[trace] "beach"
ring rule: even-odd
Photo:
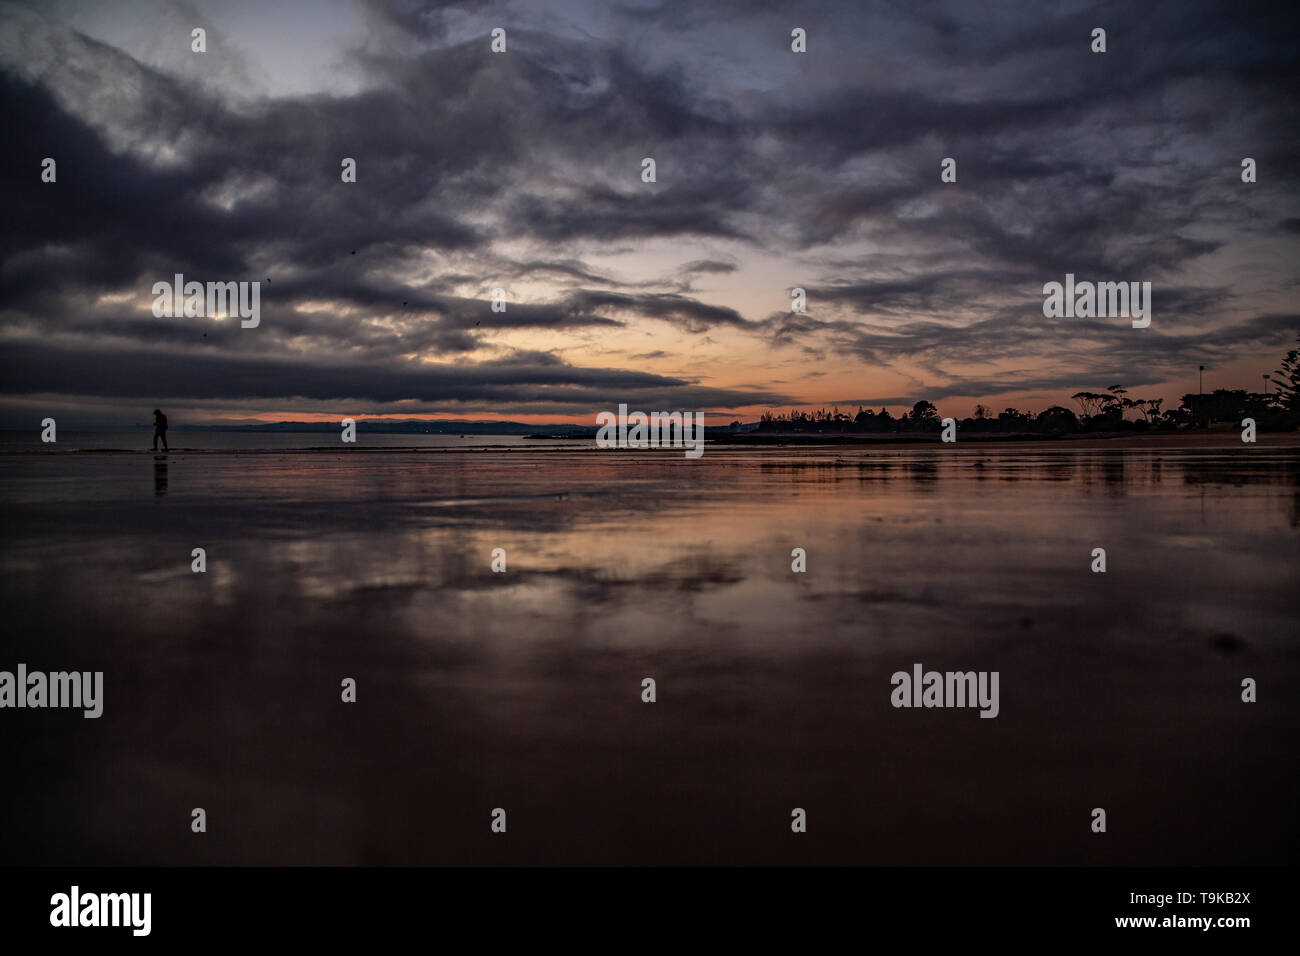
[[[524,864],[1231,865],[1291,862],[1300,846],[1292,786],[1299,733],[1300,453],[1293,440],[1264,436],[1254,447],[1217,435],[1211,442],[816,449],[711,447],[696,461],[675,452],[598,451],[587,445],[350,449],[0,455],[4,516],[1,592],[12,619],[0,646],[0,669],[103,671],[103,716],[37,708],[4,712],[0,725],[6,774],[0,856],[26,864]],[[999,673],[1001,702],[995,719],[971,709],[891,706],[891,674],[924,669]],[[1258,682],[1258,701],[1242,702],[1242,679]],[[1092,832],[1093,808],[1105,808],[1108,832]],[[793,809],[806,811],[807,833],[791,833]],[[207,832],[191,831],[192,809],[205,809]],[[490,830],[493,809],[506,810],[506,833]],[[356,681],[356,703],[341,700],[341,682]],[[1095,548],[1105,549],[1106,572],[1093,572]],[[643,701],[644,679],[655,680],[655,702]]]

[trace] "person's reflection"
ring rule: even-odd
[[[167,476],[167,469],[166,456],[155,456],[154,473],[154,484],[155,496],[162,496],[166,494],[168,481]]]

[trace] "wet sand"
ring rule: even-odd
[[[1262,436],[1260,446],[1083,448],[1071,445],[922,449],[709,449],[704,457],[581,450],[0,455],[4,515],[1,590],[11,623],[0,643],[0,668],[104,670],[104,717],[50,710],[1,710],[0,860],[52,864],[752,864],[1236,864],[1292,862],[1299,847],[1293,787],[1300,727],[1300,451]],[[891,708],[891,672],[925,668],[1000,672],[1000,711]],[[1241,703],[1240,680],[1259,680],[1259,703]],[[808,833],[790,833],[791,808],[807,809]],[[208,833],[190,833],[191,808],[207,810]],[[1108,833],[1090,832],[1091,808],[1107,809]],[[1107,549],[1107,574],[1089,571],[1093,547]],[[340,702],[342,678],[357,679],[358,703]],[[489,831],[492,808],[507,810],[507,834]],[[207,573],[190,572],[193,547],[206,548]],[[794,547],[807,549],[807,573],[790,572]],[[491,573],[491,550],[506,549],[508,572]],[[657,680],[657,703],[641,702],[642,678]]]

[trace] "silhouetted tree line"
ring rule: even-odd
[[[1056,435],[1077,432],[1172,431],[1207,427],[1219,421],[1239,425],[1244,418],[1254,418],[1258,431],[1282,431],[1300,428],[1300,349],[1291,349],[1268,381],[1277,389],[1266,394],[1240,389],[1217,389],[1211,393],[1183,395],[1177,408],[1163,410],[1164,398],[1131,398],[1126,387],[1114,384],[1102,392],[1079,391],[1070,397],[1079,405],[1079,413],[1056,404],[1036,414],[1010,407],[995,415],[981,403],[973,415],[958,422],[959,431],[970,432]],[[934,404],[923,399],[914,404],[911,411],[895,417],[883,406],[878,412],[860,407],[851,415],[836,407],[808,412],[796,410],[786,413],[765,412],[760,418],[759,431],[829,433],[939,433],[942,417]],[[1138,417],[1127,417],[1133,411]]]

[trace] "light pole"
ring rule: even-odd
[[[1209,416],[1206,410],[1203,395],[1203,372],[1206,366],[1200,365],[1198,369],[1198,404],[1200,413],[1207,427],[1209,423]]]
[[[1264,395],[1267,396],[1268,392],[1269,377],[1267,373],[1262,376],[1264,384]]]

